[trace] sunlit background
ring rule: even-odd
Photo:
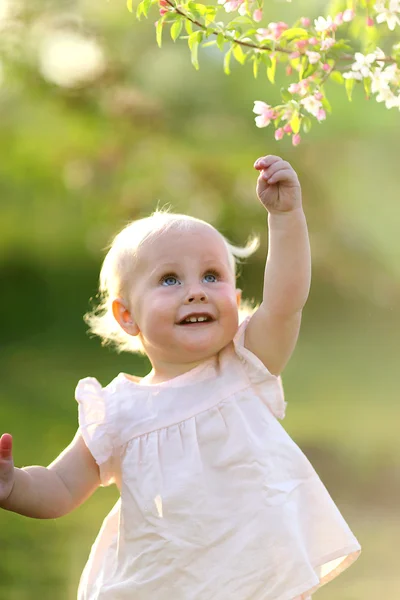
[[[47,464],[71,441],[77,426],[76,383],[82,376],[96,376],[104,386],[120,371],[144,375],[148,370],[146,359],[130,355],[117,355],[87,336],[82,318],[95,294],[99,269],[109,237],[131,219],[146,215],[159,204],[171,203],[174,209],[210,221],[236,244],[243,244],[253,231],[262,237],[261,248],[242,270],[239,284],[247,298],[260,299],[267,240],[266,213],[256,199],[254,160],[263,154],[280,154],[293,164],[301,179],[313,250],[313,284],[298,347],[284,375],[288,412],[284,425],[314,465],[362,545],[364,553],[354,566],[315,595],[320,600],[370,600],[399,598],[398,540],[400,533],[399,356],[398,349],[400,282],[399,198],[400,111],[366,100],[358,87],[350,104],[342,87],[333,83],[327,89],[334,113],[321,125],[316,124],[296,149],[288,141],[274,142],[273,131],[254,127],[253,100],[276,103],[280,92],[263,78],[254,81],[250,68],[235,66],[229,78],[223,74],[221,53],[214,48],[200,49],[200,72],[194,71],[185,42],[173,43],[166,34],[162,50],[155,43],[156,9],[147,21],[138,23],[126,8],[125,0],[0,0],[0,430],[14,434],[16,465]],[[103,519],[118,496],[115,488],[100,489],[82,508],[57,521],[34,521],[4,511],[0,513],[0,600],[73,600],[90,547]],[[265,23],[324,14],[325,1],[266,2]]]

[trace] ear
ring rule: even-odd
[[[138,335],[140,331],[130,312],[121,298],[115,298],[112,303],[112,309],[113,315],[116,320],[122,329],[127,333],[134,336]]]
[[[240,289],[236,289],[236,295],[237,305],[239,309],[240,307],[240,306],[242,298],[242,290]]]

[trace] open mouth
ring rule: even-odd
[[[214,320],[210,315],[204,314],[200,314],[198,315],[190,315],[178,323],[180,325],[190,326],[197,325],[202,325],[213,322]]]

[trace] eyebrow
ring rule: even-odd
[[[178,271],[180,267],[179,263],[175,262],[168,262],[164,263],[159,263],[150,273],[150,277],[152,277],[156,274],[169,271]],[[219,260],[210,258],[204,261],[204,270],[207,270],[208,268],[212,268],[220,270],[230,270],[229,264],[225,264]]]

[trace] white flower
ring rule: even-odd
[[[321,16],[314,20],[314,26],[317,32],[323,32],[328,30],[332,28],[333,22],[332,18],[329,15],[326,19]]]
[[[385,77],[382,70],[381,69],[377,69],[372,73],[371,74],[371,90],[373,94],[377,93],[384,89],[389,89],[389,85],[388,82],[387,77]]]
[[[360,72],[352,71],[344,73],[343,72],[343,76],[345,79],[349,79],[362,80],[363,78],[363,77]]]
[[[389,108],[398,107],[400,108],[400,98],[395,96],[391,90],[389,89],[382,89],[378,95],[376,97],[376,101],[379,102],[385,102],[386,108],[391,109]]]
[[[395,29],[396,25],[400,25],[400,20],[399,16],[400,10],[400,4],[399,0],[390,0],[389,4],[389,8],[387,8],[384,2],[379,2],[374,5],[374,9],[378,12],[376,19],[377,23],[381,23],[386,22],[389,28],[392,32]]]
[[[321,57],[321,56],[318,52],[306,51],[306,54],[308,57],[310,64],[314,64],[318,63]]]
[[[322,103],[318,100],[312,95],[310,95],[300,100],[300,104],[302,104],[307,111],[314,116],[317,117],[319,111],[322,107]]]
[[[362,53],[356,52],[355,55],[356,62],[352,66],[352,70],[361,73],[362,77],[368,77],[371,73],[370,65],[375,62],[376,58],[375,52],[365,56]]]
[[[95,41],[84,37],[77,33],[69,31],[51,31],[45,35],[39,47],[39,68],[45,79],[62,87],[73,88],[96,79],[105,71],[106,62],[102,49]]]

